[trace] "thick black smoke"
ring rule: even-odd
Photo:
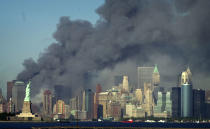
[[[115,74],[128,74],[135,87],[136,84],[136,66],[141,65],[151,65],[158,64],[162,82],[166,85],[174,86],[178,75],[181,70],[188,65],[190,66],[194,76],[197,87],[206,88],[209,82],[210,50],[210,1],[208,0],[120,0],[106,0],[104,4],[95,11],[101,16],[96,25],[92,25],[90,22],[82,20],[73,21],[66,17],[61,17],[56,31],[53,35],[57,43],[52,43],[36,62],[31,59],[25,60],[23,64],[26,68],[16,77],[21,80],[26,80],[32,77],[33,89],[33,94],[39,93],[40,88],[48,88],[52,89],[54,85],[63,85],[70,90],[67,94],[76,93],[81,89],[93,86],[92,82],[102,81],[104,84],[108,82],[107,78],[111,78]]]

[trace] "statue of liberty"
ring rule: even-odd
[[[25,92],[25,96],[24,101],[30,101],[30,92],[31,80],[27,83],[27,84]]]

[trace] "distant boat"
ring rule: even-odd
[[[164,120],[160,120],[157,122],[161,122],[164,123],[166,121]]]
[[[133,121],[134,120],[130,119],[126,121],[122,121],[122,123],[133,123]]]
[[[147,120],[144,122],[156,122],[153,120]]]

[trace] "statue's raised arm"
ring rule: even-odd
[[[31,82],[30,80],[27,84],[25,92],[25,96],[24,101],[30,101],[30,90]]]

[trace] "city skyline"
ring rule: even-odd
[[[209,89],[210,80],[209,61],[209,38],[207,35],[210,30],[208,24],[208,12],[210,12],[208,5],[210,3],[201,1],[197,2],[191,1],[185,2],[170,0],[162,0],[159,2],[142,0],[124,1],[117,0],[113,1],[106,0],[96,4],[87,2],[85,7],[81,2],[53,3],[47,8],[43,7],[41,1],[34,2],[33,6],[26,2],[21,3],[17,2],[18,7],[6,1],[3,5],[14,7],[12,11],[3,7],[5,19],[2,25],[5,31],[1,32],[3,36],[3,44],[1,58],[3,62],[0,73],[1,86],[5,96],[6,86],[6,81],[16,80],[15,75],[12,79],[7,79],[7,75],[13,74],[17,75],[17,80],[25,81],[32,79],[33,86],[37,88],[32,89],[32,96],[39,95],[45,89],[52,89],[56,85],[60,85],[65,87],[68,94],[74,95],[82,89],[93,88],[98,82],[108,89],[112,87],[113,77],[109,76],[124,75],[131,79],[129,83],[134,87],[138,86],[137,72],[136,67],[151,66],[157,63],[160,73],[160,86],[171,87],[177,84],[179,75],[187,66],[190,66],[193,74],[193,88]],[[51,39],[38,42],[38,49],[33,46],[38,38],[37,35],[45,36]],[[21,64],[23,61],[23,69],[18,72],[14,69],[15,67],[5,64]],[[82,9],[88,9],[80,14],[74,13],[72,14],[67,12],[80,12],[78,6]],[[40,25],[39,20],[49,19],[44,16],[54,16]],[[29,53],[36,55],[35,59],[26,57]],[[15,11],[17,11],[19,19],[17,23],[13,18],[16,18]],[[50,24],[50,29],[42,27],[47,25]],[[72,7],[77,7],[76,11],[71,11]],[[27,42],[27,45],[21,45],[22,41]],[[48,32],[42,34],[41,28]],[[7,41],[13,43],[9,48]],[[90,13],[93,18],[85,17]],[[17,53],[22,53],[20,60]],[[13,51],[13,47],[17,48],[17,51]],[[12,70],[9,72],[5,72],[6,69]],[[4,54],[12,54],[12,57]],[[34,24],[29,21],[37,22]],[[35,49],[38,51],[33,54]],[[25,34],[33,34],[30,36]],[[45,49],[43,51],[42,44]],[[47,13],[50,10],[54,11]],[[19,35],[14,35],[18,32]],[[13,61],[16,63],[9,63]],[[21,39],[20,41],[15,39]]]

